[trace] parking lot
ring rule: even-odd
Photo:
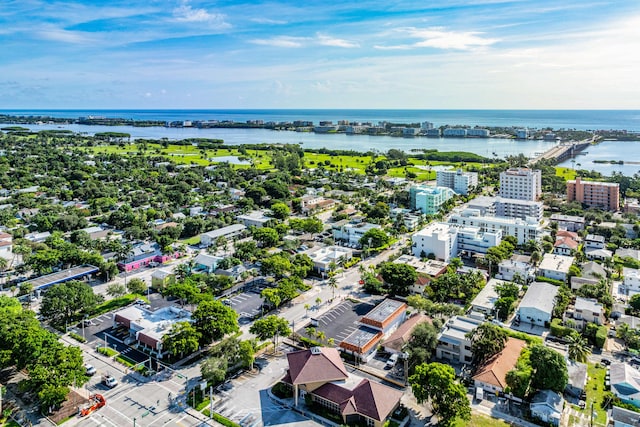
[[[238,313],[240,324],[247,324],[262,313],[261,308],[263,304],[263,299],[258,288],[255,289],[248,292],[244,292],[228,298],[224,301]]]
[[[326,339],[333,338],[336,344],[338,344],[358,327],[360,318],[372,309],[374,305],[367,303],[355,303],[349,300],[345,300],[334,308],[316,318],[317,326],[312,326],[318,331],[324,332]],[[304,328],[311,325],[307,324],[296,332],[302,336],[306,335]],[[313,325],[313,318],[311,324]]]

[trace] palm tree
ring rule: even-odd
[[[127,260],[131,254],[133,249],[132,245],[130,244],[124,244],[126,245],[121,245],[117,248],[116,253],[116,259],[121,262]],[[124,276],[124,282],[126,288],[127,282],[127,270],[125,265],[124,271],[125,275]]]
[[[306,316],[308,317],[308,312],[311,307],[310,304],[306,304],[305,303],[304,308],[306,312]]]
[[[539,251],[537,250],[536,250],[531,253],[531,261],[534,266],[536,266],[539,262],[541,259],[541,255]]]
[[[458,270],[460,268],[464,265],[460,258],[451,258],[449,262],[448,270],[451,272],[456,273]]]
[[[586,363],[588,357],[591,353],[591,350],[586,339],[578,334],[574,333],[567,338],[568,342],[568,356],[570,360],[583,363]]]
[[[328,281],[328,284],[329,286],[332,290],[332,301],[335,296],[335,291],[338,287],[337,279],[333,276],[331,276]]]

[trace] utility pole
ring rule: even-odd
[[[209,395],[210,399],[210,414],[209,418],[212,419],[213,419],[213,386],[210,386],[210,391]]]

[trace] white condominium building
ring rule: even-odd
[[[543,203],[538,201],[511,199],[500,197],[496,197],[495,206],[495,216],[525,219],[532,218],[537,221],[541,221],[543,217]]]
[[[478,210],[470,209],[459,211],[454,211],[449,218],[449,223],[453,224],[457,224],[464,227],[470,226],[479,228],[483,232],[495,232],[500,230],[503,236],[511,236],[516,237],[518,244],[522,244],[530,240],[539,240],[543,234],[543,229],[539,222],[532,218],[527,219],[500,217],[496,216],[482,216]]]
[[[425,228],[414,234],[412,241],[413,254],[417,257],[423,257],[433,254],[435,258],[447,262],[452,258],[457,256],[460,252],[465,251],[473,253],[486,253],[489,248],[499,245],[502,239],[502,231],[483,232],[477,227],[462,227],[451,224],[439,222],[435,222],[430,224]]]
[[[530,200],[535,201],[541,196],[541,171],[524,168],[511,168],[500,174],[500,187],[499,196],[504,198],[526,200]]]
[[[478,185],[478,174],[475,172],[464,172],[460,169],[456,171],[448,170],[444,171],[438,170],[436,178],[437,186],[442,187],[446,187],[454,190],[457,194],[466,195],[474,188]]]

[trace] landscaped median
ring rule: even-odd
[[[130,358],[126,356],[121,354],[117,351],[111,348],[107,347],[100,346],[96,348],[97,352],[111,358],[121,364],[143,375],[147,375],[148,371],[147,367],[136,362]]]

